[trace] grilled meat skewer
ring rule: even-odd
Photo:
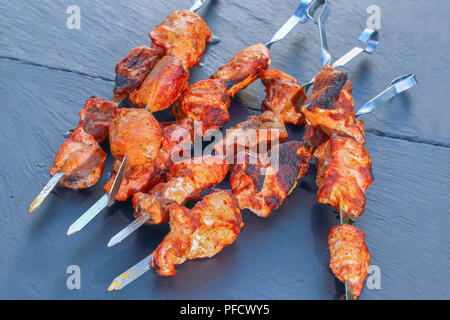
[[[212,35],[210,30],[204,20],[197,14],[188,10],[178,10],[171,14],[152,30],[149,35],[154,44],[164,49],[166,53],[181,60],[187,69],[194,67],[198,64],[205,51],[207,42],[212,40]]]
[[[169,55],[179,59],[184,65],[186,69],[190,68],[198,64],[205,51],[206,42],[211,40],[212,36],[210,31],[203,19],[196,13],[186,10],[178,10],[171,14],[149,33],[152,42],[151,47],[141,46],[132,49],[128,55],[116,65],[115,70],[116,75],[114,93],[114,101],[118,104],[130,95],[130,93],[139,89],[147,76],[164,55]]]

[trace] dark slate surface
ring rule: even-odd
[[[166,234],[168,226],[146,227],[121,244],[111,249],[105,248],[109,238],[131,221],[130,203],[116,205],[100,215],[84,231],[68,239],[65,234],[67,227],[103,193],[101,187],[108,177],[106,172],[100,183],[88,190],[76,191],[59,188],[34,216],[26,214],[29,204],[46,181],[55,153],[64,139],[63,133],[77,125],[79,109],[91,94],[111,98],[114,65],[134,46],[148,42],[147,32],[174,9],[188,7],[191,2],[179,0],[161,2],[141,1],[77,1],[82,13],[81,30],[67,30],[65,10],[71,1],[13,1],[0,3],[0,68],[1,134],[0,175],[0,298],[24,298],[163,299],[167,298],[334,299],[342,294],[343,286],[335,280],[328,267],[327,234],[332,225],[337,222],[330,208],[316,203],[314,176],[307,177],[280,209],[267,219],[260,219],[244,211],[245,226],[237,241],[213,259],[187,262],[178,268],[180,274],[171,278],[161,278],[149,273],[121,292],[107,293],[106,288],[115,276],[151,252]],[[354,85],[354,97],[357,104],[364,103],[400,74],[415,72],[421,84],[364,119],[368,128],[367,147],[373,158],[375,181],[367,193],[368,200],[366,211],[356,225],[365,231],[373,265],[381,267],[381,290],[364,289],[361,299],[449,298],[448,264],[449,194],[450,159],[448,117],[449,41],[445,34],[450,25],[445,15],[450,9],[448,2],[430,0],[425,8],[412,1],[332,1],[333,11],[328,22],[329,45],[334,56],[338,57],[354,46],[367,18],[366,9],[371,3],[381,6],[381,46],[374,56],[361,57],[346,68]],[[297,0],[281,1],[274,5],[270,0],[226,1],[214,1],[200,12],[222,42],[208,48],[203,67],[192,71],[191,81],[205,78],[241,48],[259,41],[264,42],[286,20],[296,6]],[[319,68],[317,27],[310,23],[299,27],[284,41],[273,46],[272,66],[290,73],[302,82],[308,80]],[[232,100],[230,127],[252,113],[242,106],[259,106],[264,94],[261,85],[256,83]],[[67,290],[65,269],[71,264],[80,265],[82,276],[82,290]],[[290,139],[301,137],[302,129],[290,127]],[[168,113],[159,115],[160,119],[168,119]],[[107,169],[112,165],[108,157]]]

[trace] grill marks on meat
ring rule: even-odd
[[[128,55],[115,66],[115,86],[113,91],[114,95],[114,100],[118,103],[125,99],[134,90],[139,88],[148,74],[162,57],[164,56],[164,49],[154,45],[152,48],[143,45],[132,49]]]
[[[301,107],[306,99],[306,96],[302,88],[296,79],[281,71],[274,69],[261,70],[261,80],[265,87],[266,97],[262,103],[262,110],[264,111],[269,110],[282,116],[284,122],[299,125],[305,123],[305,119],[301,111]]]
[[[161,276],[170,276],[176,274],[175,265],[183,263],[186,260],[199,258],[212,257],[221,251],[224,247],[229,245],[235,241],[243,226],[241,214],[236,199],[230,190],[215,190],[206,196],[191,209],[188,209],[177,204],[173,204],[169,206],[170,216],[170,232],[152,254],[152,265]]]
[[[351,93],[352,91],[352,86],[350,81],[346,80],[346,74],[328,65],[327,64],[316,77],[314,87],[311,95],[304,104],[303,112],[307,122],[330,136],[334,133],[342,136],[351,137],[364,144],[364,132],[363,121],[357,120],[354,111],[354,104]]]
[[[104,163],[106,158],[106,154],[100,147],[92,135],[85,133],[82,127],[78,127],[72,132],[59,149],[56,155],[53,167],[49,171],[52,176],[57,172],[64,172],[64,176],[59,183],[60,185],[68,188],[77,189],[87,188],[95,184],[100,178],[104,169]]]
[[[108,134],[109,127],[112,120],[116,115],[118,110],[115,104],[101,98],[97,97],[90,97],[86,102],[83,109],[79,112],[80,116],[80,120],[78,126],[83,128],[85,133],[92,135],[98,143],[102,142],[107,138]]]
[[[234,97],[237,92],[245,88],[256,80],[259,76],[261,71],[268,68],[270,61],[270,50],[262,44],[257,44],[245,48],[232,57],[226,64],[218,69],[219,70],[210,77],[213,79],[219,79],[225,81],[229,90],[230,97]]]
[[[161,145],[162,135],[161,129],[158,122],[151,113],[144,109],[135,109],[121,108],[110,125],[109,132],[111,152],[114,157],[120,160],[127,154],[130,168],[139,165],[143,165],[154,160],[158,154]]]
[[[150,36],[153,42],[164,49],[168,55],[172,55],[182,61],[186,68],[190,68],[196,66],[199,62],[205,51],[207,41],[211,41],[212,37],[210,30],[202,18],[197,14],[188,10],[178,10],[171,14],[150,32]]]
[[[328,237],[328,246],[330,253],[330,267],[334,275],[344,284],[346,280],[350,293],[356,298],[360,296],[364,281],[367,276],[370,259],[370,255],[364,240],[365,238],[365,233],[356,227],[347,224],[334,226],[331,230]]]
[[[225,137],[214,146],[216,153],[230,155],[234,156],[242,151],[247,150],[253,152],[262,152],[263,146],[266,150],[283,141],[287,138],[288,134],[281,115],[276,114],[271,111],[266,111],[260,115],[250,116],[246,120],[227,130]]]
[[[198,82],[192,85],[185,91],[183,95],[173,106],[172,112],[176,119],[180,119],[188,117],[202,122],[201,134],[203,135],[209,130],[217,130],[222,128],[229,119],[230,116],[228,110],[230,103],[226,85],[224,81],[215,79],[206,79]]]
[[[161,59],[147,76],[138,90],[136,89],[130,94],[129,99],[132,104],[141,108],[149,107],[149,111],[154,112],[166,109],[187,89],[188,85],[189,72],[184,66],[180,59],[166,55]]]
[[[183,147],[187,144],[191,144],[193,140],[192,136],[193,128],[193,124],[191,119],[183,119],[183,120],[163,125],[162,136],[163,138],[160,150],[155,160],[148,163],[130,168],[125,174],[123,180],[116,197],[117,201],[124,201],[138,192],[147,192],[158,183],[164,180],[165,175],[172,164],[172,153],[183,153]],[[110,190],[120,166],[120,161],[116,160],[113,165],[111,177],[107,184],[103,187],[108,194]],[[184,156],[180,154],[179,157]]]
[[[199,158],[195,158],[173,164],[170,168],[167,182],[158,184],[147,194],[141,192],[134,194],[133,199],[134,213],[135,219],[139,216],[144,216],[150,219],[148,224],[159,224],[168,220],[169,216],[168,205],[174,203],[181,205],[185,204],[189,200],[199,198],[201,192],[221,182],[226,176],[230,167],[222,157],[210,156],[204,156]]]
[[[248,209],[260,217],[266,217],[270,215],[274,209],[279,207],[293,190],[301,178],[309,172],[309,161],[311,158],[311,147],[296,141],[290,141],[279,145],[271,149],[270,155],[278,155],[278,169],[273,162],[270,162],[270,157],[258,156],[249,152],[238,154],[236,163],[233,167],[231,172],[230,179],[231,188],[238,201],[240,209]]]
[[[318,191],[317,200],[322,203],[329,204],[334,207],[336,211],[341,213],[344,217],[358,218],[363,212],[366,200],[364,193],[373,180],[370,155],[362,144],[351,138],[337,136],[333,135],[327,142],[323,144],[315,151],[314,156],[319,160],[316,164],[318,170],[316,180]]]

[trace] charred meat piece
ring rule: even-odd
[[[189,117],[202,123],[201,134],[203,135],[210,130],[218,130],[222,128],[229,119],[230,116],[228,110],[230,102],[225,82],[221,80],[211,79],[206,79],[198,82],[190,86],[180,99],[173,105],[172,112],[176,119],[180,119]]]
[[[212,37],[210,30],[202,18],[197,14],[188,10],[178,10],[170,15],[150,32],[150,37],[155,44],[165,49],[166,54],[176,57],[182,61],[187,69],[196,66],[199,62],[205,51],[207,41],[211,41]]]
[[[164,49],[157,46],[150,48],[144,45],[132,49],[128,55],[115,66],[115,86],[113,91],[114,95],[114,102],[119,103],[124,100],[134,90],[139,88],[146,77],[156,64],[164,55]]]
[[[212,257],[218,253],[225,247],[234,242],[239,234],[244,224],[241,215],[237,202],[231,191],[227,190],[215,190],[206,196],[191,209],[186,208],[177,204],[173,204],[169,206],[170,216],[170,232],[152,254],[152,265],[161,276],[170,276],[176,274],[175,265],[183,263],[186,260],[200,258]]]
[[[321,145],[327,141],[328,141],[329,137],[321,131],[312,126],[306,123],[305,128],[305,132],[303,137],[303,141],[312,147],[313,152],[314,151]]]
[[[373,180],[370,155],[362,144],[351,138],[333,135],[327,142],[323,144],[315,151],[314,156],[319,160],[316,164],[317,172],[316,182],[319,189],[317,197],[318,201],[332,206],[345,217],[358,218],[364,209],[366,199],[364,193]]]
[[[157,156],[161,145],[162,135],[161,129],[159,123],[150,112],[144,109],[135,109],[121,108],[110,125],[109,132],[110,144],[112,155],[121,161],[126,154],[129,161],[129,168],[139,165],[143,165],[154,160]]]
[[[225,137],[214,146],[216,153],[234,157],[236,155],[242,151],[247,150],[257,153],[264,151],[260,149],[269,150],[272,146],[284,141],[288,135],[285,125],[281,116],[270,111],[266,111],[260,115],[250,116],[244,121],[238,124],[234,127],[227,130]]]
[[[305,106],[317,107],[323,109],[333,109],[339,96],[342,89],[347,80],[347,74],[332,66],[327,64],[322,69],[315,77],[315,80],[311,94],[305,102]]]
[[[144,216],[150,219],[148,224],[159,224],[168,220],[169,216],[168,205],[175,203],[182,205],[186,203],[186,201],[199,198],[201,192],[209,188],[218,183],[222,182],[229,170],[230,166],[225,160],[220,157],[210,156],[204,156],[199,158],[195,158],[173,164],[170,168],[167,182],[157,184],[148,194],[142,193],[136,193],[133,197],[134,215],[136,219],[139,216]]]
[[[116,197],[117,201],[125,201],[134,194],[138,192],[147,192],[158,183],[165,179],[165,175],[172,164],[172,154],[178,153],[182,153],[184,144],[191,144],[193,140],[192,136],[193,126],[191,119],[185,119],[163,126],[162,131],[163,138],[161,147],[157,157],[154,161],[141,165],[130,168],[125,174],[123,180]],[[111,177],[107,184],[103,188],[108,194],[120,167],[120,161],[116,160],[113,165],[112,170]],[[183,158],[183,154],[176,155]]]
[[[265,87],[266,97],[262,104],[262,111],[269,110],[281,115],[285,123],[290,123],[296,125],[304,124],[305,119],[301,111],[301,107],[306,99],[306,96],[302,88],[296,79],[281,71],[274,69],[261,70],[261,80]]]
[[[132,92],[129,97],[130,102],[137,107],[143,108],[148,107],[151,112],[154,112],[166,109],[187,89],[188,85],[189,71],[185,68],[180,60],[174,57],[166,55],[161,59],[147,76],[139,89]]]
[[[351,137],[364,144],[364,131],[363,122],[356,119],[354,111],[354,104],[351,93],[352,91],[351,81],[345,80],[347,75],[328,65],[326,65],[316,77],[313,92],[304,105],[303,113],[308,123],[319,129],[330,136],[335,133],[341,136]]]
[[[92,135],[96,140],[99,144],[107,138],[108,134],[109,127],[112,120],[115,117],[118,110],[115,104],[111,102],[98,97],[90,97],[86,102],[84,108],[80,112],[80,120],[78,126],[83,127],[85,133]]]
[[[334,275],[343,283],[347,280],[347,285],[350,292],[355,298],[359,297],[366,277],[367,277],[370,260],[370,255],[364,240],[365,238],[365,233],[356,227],[347,224],[343,224],[332,227],[328,237],[328,246],[330,253],[330,267]]]
[[[64,175],[59,184],[67,188],[78,189],[88,188],[97,183],[103,173],[106,154],[100,147],[92,135],[85,133],[82,127],[79,127],[70,133],[69,137],[64,142],[59,149],[55,158],[54,165],[49,171],[52,176],[57,172],[64,172]]]
[[[252,83],[259,77],[262,70],[267,69],[270,63],[270,52],[268,48],[262,44],[257,44],[245,48],[232,57],[224,66],[220,67],[216,73],[211,76],[212,79],[219,79],[225,81],[229,90],[230,97],[234,97],[237,92],[245,88]]]
[[[296,186],[299,180],[309,172],[310,148],[304,144],[296,141],[290,141],[279,145],[271,149],[269,158],[262,154],[244,153],[239,154],[230,176],[231,189],[238,200],[240,209],[248,209],[260,217],[266,217],[270,215],[272,211],[280,206]]]

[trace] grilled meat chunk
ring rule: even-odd
[[[170,232],[152,254],[152,259],[151,264],[161,276],[170,276],[176,274],[175,265],[183,263],[186,260],[199,258],[212,257],[221,251],[224,247],[229,245],[235,241],[241,230],[244,224],[241,215],[237,202],[231,191],[227,190],[215,190],[206,196],[191,209],[186,208],[177,204],[173,204],[169,206],[170,216]]]
[[[306,96],[302,88],[296,79],[281,71],[274,69],[261,70],[261,80],[265,87],[266,97],[262,103],[262,110],[264,111],[269,110],[281,115],[285,123],[290,123],[296,125],[300,125],[305,123],[305,119],[301,111],[301,107],[306,99]]]
[[[80,116],[80,120],[78,126],[83,127],[85,133],[92,135],[96,140],[99,144],[107,138],[108,134],[109,127],[112,120],[115,117],[118,110],[115,104],[101,98],[97,97],[90,97],[86,102],[83,109],[79,112]]]
[[[84,132],[83,127],[79,127],[70,133],[69,137],[64,142],[59,149],[56,155],[53,166],[49,171],[52,176],[57,172],[64,172],[64,175],[59,184],[64,187],[74,189],[81,189],[90,187],[99,181],[104,169],[104,164],[106,157],[106,153],[102,150],[93,136]]]
[[[154,45],[150,48],[144,45],[132,49],[128,55],[115,66],[115,86],[113,91],[114,95],[114,102],[119,103],[125,99],[134,90],[139,88],[148,74],[162,57],[164,56],[164,49]]]
[[[138,90],[136,89],[130,94],[129,99],[132,104],[138,107],[143,108],[148,107],[151,112],[154,112],[166,109],[187,89],[188,85],[189,72],[183,65],[182,61],[174,57],[166,55],[157,63],[153,69],[147,76]]]
[[[201,192],[221,182],[229,171],[230,165],[220,157],[212,156],[204,156],[199,158],[195,158],[173,164],[170,168],[167,182],[158,184],[147,194],[139,192],[133,195],[133,205],[135,209],[134,217],[144,216],[150,219],[148,224],[159,224],[168,220],[169,216],[168,205],[174,203],[181,205],[185,204],[189,200],[199,198]]]
[[[364,144],[364,131],[363,122],[356,119],[354,111],[354,104],[351,93],[352,91],[352,86],[350,81],[346,80],[346,74],[328,65],[327,64],[316,77],[315,82],[311,96],[307,99],[304,105],[303,112],[307,122],[330,136],[335,133],[341,136],[351,137]]]
[[[259,76],[261,71],[268,68],[270,61],[270,52],[268,48],[262,44],[257,44],[245,48],[232,57],[226,64],[218,69],[211,77],[213,79],[219,79],[225,81],[229,90],[230,97],[234,97],[237,92],[245,88],[256,80]]]
[[[193,140],[192,136],[193,128],[193,120],[188,118],[173,123],[167,124],[162,128],[162,134],[163,138],[160,150],[155,160],[129,169],[125,173],[122,183],[117,193],[116,200],[121,201],[125,201],[134,194],[138,192],[147,192],[158,183],[164,180],[165,175],[172,164],[172,154],[181,153],[185,144],[191,144]],[[113,165],[112,170],[111,177],[107,184],[103,187],[108,194],[120,167],[120,161],[116,160]],[[176,156],[182,158],[183,155],[181,154]]]
[[[180,119],[189,117],[202,123],[201,134],[203,135],[209,130],[217,130],[222,128],[229,119],[230,116],[228,110],[230,104],[230,100],[227,92],[227,88],[225,82],[221,80],[211,79],[207,79],[198,82],[190,86],[180,99],[173,105],[172,112],[176,119]]]
[[[330,267],[334,275],[343,283],[347,282],[348,289],[351,295],[356,298],[360,296],[363,285],[368,273],[368,269],[370,261],[370,255],[364,240],[365,238],[365,233],[356,227],[346,224],[342,224],[333,227],[330,232],[328,238],[328,246],[330,253]]]
[[[111,152],[114,157],[121,161],[126,154],[129,161],[129,168],[139,165],[143,165],[154,160],[157,156],[161,145],[162,135],[161,129],[159,123],[150,112],[144,109],[135,109],[121,108],[109,127],[109,133]]]
[[[171,14],[150,32],[150,37],[155,44],[165,49],[166,54],[176,57],[182,61],[186,68],[190,68],[196,66],[199,62],[205,51],[207,41],[211,41],[212,37],[210,30],[202,18],[197,14],[188,10],[178,10]]]
[[[262,154],[257,155],[249,152],[239,154],[236,163],[231,170],[230,181],[232,191],[238,200],[240,209],[248,209],[260,217],[266,217],[270,215],[272,211],[280,206],[296,186],[299,180],[309,172],[309,162],[311,154],[309,146],[296,141],[290,141],[271,148],[270,155],[276,156],[271,160]]]
[[[318,170],[316,180],[318,191],[317,200],[322,203],[329,204],[334,207],[336,211],[341,213],[344,217],[358,218],[362,213],[364,209],[366,199],[364,193],[373,180],[370,155],[362,144],[351,138],[333,135],[327,142],[323,144],[315,151],[314,155],[318,160],[316,166]]]
[[[246,150],[254,152],[262,152],[262,149],[269,150],[272,146],[284,141],[288,135],[285,125],[281,116],[270,111],[266,111],[260,115],[250,116],[244,121],[238,124],[234,127],[227,130],[225,137],[214,146],[216,153],[234,157],[236,155],[242,151]]]

